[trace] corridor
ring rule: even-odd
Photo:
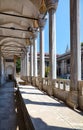
[[[14,87],[14,83],[12,82],[8,82],[6,83],[0,87],[0,130],[26,130],[26,127],[25,129],[22,115],[21,111],[18,106],[18,104],[16,100],[16,96]]]
[[[66,5],[66,1],[63,5],[62,1],[56,0],[0,0],[0,130],[61,130],[83,130],[83,80],[81,80],[82,69],[81,65],[82,61],[81,54],[81,49],[80,38],[81,37],[80,32],[81,32],[80,27],[80,16],[82,11],[80,12],[81,8],[80,7],[80,0],[70,0]],[[62,58],[61,57],[62,62],[60,61],[58,66],[57,58],[61,53],[60,49],[64,49],[65,53],[65,48],[64,43],[68,43],[70,47],[70,52],[71,54],[70,61],[67,60],[70,59],[66,56],[66,61]],[[70,22],[66,27],[66,21],[64,23],[63,34],[61,32],[60,24],[63,27],[61,20],[63,11],[66,14],[67,10],[71,12],[67,14],[67,16]],[[70,74],[70,80],[61,78],[57,76],[58,68],[61,73],[61,77],[64,74]],[[22,84],[16,81],[17,75],[21,79],[24,84]],[[65,34],[66,30],[69,37],[66,42],[66,36]],[[59,48],[60,53],[58,53],[57,48],[58,45],[60,45]],[[66,62],[67,61],[68,65],[70,63],[70,66],[66,67]],[[62,21],[67,20],[64,16]],[[62,41],[58,42],[57,38]],[[61,7],[59,6],[61,3]],[[63,39],[63,35],[65,36]],[[11,81],[15,81],[15,83]],[[59,22],[56,21],[59,20]]]
[[[16,88],[14,88],[14,83],[12,82],[7,82],[1,87],[0,88],[0,130],[27,130],[27,126],[24,124],[26,124],[30,125],[30,121],[25,117],[25,115],[28,116],[31,121],[33,128],[29,129],[31,130],[35,129],[36,130],[83,130],[83,112],[80,111],[76,109],[75,111],[69,108],[62,102],[61,101],[48,96],[46,93],[42,92],[35,87],[34,87],[30,85],[22,85],[18,84],[19,88],[19,92],[21,97],[21,101],[25,104],[23,105],[21,107],[19,102],[20,100],[19,95],[17,100],[17,97],[16,92]],[[25,114],[25,110],[26,108],[26,112]],[[22,110],[23,108],[24,112]]]

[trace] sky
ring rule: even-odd
[[[70,6],[69,4],[70,0],[59,0],[58,5],[56,12],[56,50],[57,54],[61,54],[65,53],[65,52],[67,45],[70,49],[70,10],[69,6]],[[45,47],[45,53],[48,53],[49,51],[49,30],[48,19],[47,21],[44,29],[45,39],[44,37]],[[83,0],[80,0],[80,43],[83,42]]]

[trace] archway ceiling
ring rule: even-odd
[[[26,47],[30,44],[31,44],[30,40],[32,37],[32,40],[34,35],[33,33],[33,31],[27,30],[30,28],[35,28],[33,29],[37,30],[38,26],[38,19],[39,17],[43,18],[46,12],[46,9],[41,11],[43,12],[41,15],[40,10],[43,5],[42,6],[42,1],[44,5],[44,0],[0,0],[0,44],[2,53],[5,58],[16,55],[21,57],[21,53],[22,55],[26,53]],[[11,14],[15,16],[5,15],[6,14]],[[34,19],[29,19],[29,16],[31,18],[36,18]],[[22,17],[15,17],[17,16],[24,16]],[[24,17],[28,17],[28,18],[22,18]],[[35,31],[34,33],[36,33],[36,31]],[[3,13],[5,14],[2,14]]]

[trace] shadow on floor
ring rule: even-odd
[[[49,106],[53,106],[66,107],[64,104],[65,103],[55,103],[47,102],[43,102],[31,101],[31,100],[23,98],[25,103],[25,104],[29,104],[42,105]],[[26,94],[28,94],[27,92]],[[28,98],[28,96],[26,97]],[[36,95],[37,95],[37,94],[36,93]]]
[[[64,127],[58,126],[51,126],[47,125],[44,121],[39,118],[35,118],[31,117],[32,119],[33,121],[34,119],[35,129],[36,130],[36,129],[39,130],[75,130],[77,129]],[[55,119],[55,121],[56,121],[56,120]]]
[[[27,94],[31,95],[29,94],[33,95],[31,94],[36,95],[46,95],[43,93],[34,93],[36,92],[33,93],[29,92],[21,91],[22,94],[26,94],[29,95]]]

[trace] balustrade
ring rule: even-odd
[[[68,95],[73,92],[71,91],[70,90],[70,80],[66,79],[55,79],[51,80],[48,78],[34,77],[35,76],[29,77],[31,76],[25,77],[27,76],[22,76],[21,79],[25,81],[29,81],[27,82],[30,83],[34,86],[35,86],[39,89],[47,93],[48,95],[53,96],[56,98],[57,98],[65,102],[68,102]],[[82,109],[83,111],[83,81],[78,81],[78,92],[77,90],[78,95],[76,97],[78,98],[78,102],[80,109]],[[75,96],[71,97],[74,98],[74,97]]]

